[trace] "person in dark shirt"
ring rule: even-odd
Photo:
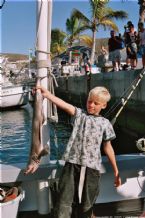
[[[110,35],[111,36],[108,41],[109,55],[109,60],[112,61],[113,69],[113,71],[119,71],[120,67],[121,56],[120,51],[121,40],[120,40],[119,36],[116,36],[116,34],[114,30],[111,30]]]
[[[134,26],[133,24],[129,24],[128,29],[127,27],[128,31],[125,34],[125,41],[126,47],[127,59],[129,63],[130,61],[131,67],[131,69],[135,69],[137,65],[137,45],[136,40],[137,42],[137,37],[135,33]]]

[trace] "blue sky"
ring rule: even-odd
[[[36,34],[36,0],[24,0],[26,1],[20,0],[15,1],[13,0],[7,0],[3,8],[0,12],[0,23],[1,27],[0,34],[0,52],[7,53],[15,53],[28,54],[28,49],[34,49]],[[73,8],[77,8],[84,13],[89,17],[89,13],[90,9],[89,7],[88,0],[72,0],[74,1],[68,0],[64,1],[60,0],[53,0],[53,11],[52,24],[52,28],[59,28],[62,30],[66,31],[65,25],[66,19],[70,17],[70,14]],[[124,21],[117,21],[116,23],[119,28],[122,34],[124,30],[123,28],[129,19],[134,23],[135,27],[137,27],[138,17],[139,11],[139,7],[136,0],[113,0],[109,2],[109,6],[115,10],[125,10],[129,15],[128,19]],[[103,38],[109,36],[109,31],[105,31],[100,29],[96,36],[98,38]],[[92,33],[87,33],[90,34]]]

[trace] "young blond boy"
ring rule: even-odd
[[[73,130],[68,143],[63,157],[65,161],[65,165],[63,168],[59,183],[59,189],[58,198],[56,204],[54,218],[88,218],[92,216],[92,209],[96,199],[99,193],[99,188],[101,169],[101,163],[102,161],[100,147],[103,146],[104,151],[108,158],[112,166],[114,173],[114,184],[117,188],[121,184],[121,180],[119,176],[118,168],[116,163],[114,151],[111,144],[111,140],[115,138],[115,134],[112,126],[108,119],[105,118],[100,115],[101,110],[106,108],[107,104],[111,97],[109,91],[104,87],[96,87],[91,90],[88,97],[86,106],[87,110],[85,113],[85,111],[70,104],[55,96],[48,91],[42,87],[38,87],[35,89],[40,89],[43,97],[48,99],[58,106],[60,108],[65,111],[73,117]],[[85,176],[81,201],[81,204],[79,203],[78,192],[80,178],[81,166],[86,167]]]

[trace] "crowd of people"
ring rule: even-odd
[[[130,21],[129,20],[126,26],[124,26],[125,31],[122,37],[121,34],[117,35],[116,36],[116,32],[113,30],[110,31],[110,37],[108,41],[109,60],[112,61],[113,69],[113,71],[117,71],[122,70],[121,63],[121,50],[124,48],[126,48],[126,68],[127,70],[129,66],[131,69],[135,69],[137,67],[138,55],[139,54],[142,58],[142,66],[144,69],[145,65],[145,31],[144,24],[140,22],[138,25],[138,32],[136,31],[135,30],[133,23]],[[106,52],[105,48],[102,48],[102,52]]]
[[[126,26],[125,24],[124,28],[124,32],[121,36],[121,33],[118,34],[113,30],[110,31],[110,37],[108,40],[108,46],[106,46],[106,47],[102,45],[100,51],[100,56],[99,54],[93,64],[100,68],[101,68],[102,72],[105,70],[104,67],[110,67],[110,65],[107,65],[109,60],[110,61],[112,62],[111,67],[112,71],[116,71],[133,69],[138,68],[145,68],[145,32],[144,23],[140,22],[138,25],[138,30],[137,32],[134,26],[134,25],[131,21],[128,21]],[[86,75],[90,75],[92,71],[92,64],[90,60],[90,52],[88,51],[84,51],[81,55],[80,62],[79,60],[80,65],[84,68]],[[138,57],[141,57],[142,61],[143,62],[138,64]],[[66,65],[66,60],[61,62],[61,66]],[[125,56],[126,60],[122,57]],[[124,54],[126,49],[126,55]],[[122,61],[124,62],[125,61],[125,63],[121,63]],[[72,61],[73,63],[73,58]]]

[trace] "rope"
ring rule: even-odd
[[[49,68],[50,66],[49,61],[47,60],[41,60],[37,61],[37,68],[40,68],[38,69],[43,68]]]
[[[47,54],[51,54],[51,52],[39,50],[38,49],[34,51],[37,52]]]
[[[52,102],[48,100],[48,119],[50,119],[50,121],[55,122],[57,123],[58,121],[58,116],[57,109],[56,105],[52,103]],[[50,70],[48,77],[48,90],[54,95],[55,95],[54,88],[54,83],[57,88],[58,86],[55,76],[51,73],[51,72]]]
[[[58,144],[58,140],[56,132],[56,124],[58,121],[58,116],[57,109],[56,105],[52,103],[52,102],[48,100],[48,118],[52,123],[53,121],[54,126],[53,124],[54,128],[54,143],[56,150],[57,168],[59,167],[59,153]],[[55,95],[54,88],[54,84],[57,88],[58,86],[58,84],[54,75],[51,71],[49,67],[48,74],[48,90],[54,95]]]
[[[56,125],[54,125],[54,143],[56,150],[56,154],[57,164],[57,168],[59,164],[59,155],[58,142],[58,138],[56,132]]]

